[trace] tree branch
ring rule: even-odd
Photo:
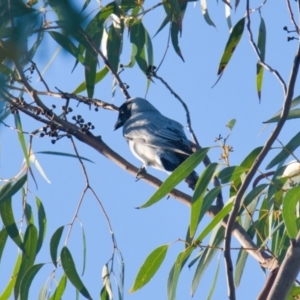
[[[231,240],[231,233],[234,227],[235,221],[244,195],[254,176],[260,165],[270,150],[272,145],[275,141],[281,131],[289,113],[293,96],[294,90],[295,85],[298,73],[300,60],[300,43],[299,45],[294,60],[290,77],[287,89],[283,86],[285,93],[285,97],[281,114],[280,118],[275,129],[269,138],[261,151],[254,162],[239,190],[236,196],[231,214],[229,216],[227,227],[225,233],[225,247],[224,254],[225,262],[227,270],[227,274],[228,286],[232,288],[233,276],[233,269],[230,250]],[[250,24],[249,5],[249,0],[247,0],[247,9],[248,27],[249,35],[251,32]],[[234,289],[230,291],[229,299],[235,299],[235,293]],[[279,77],[281,85],[283,83],[281,77]]]
[[[297,239],[291,239],[291,242],[286,254],[285,258],[280,267],[274,283],[270,292],[268,296],[267,300],[277,300],[286,299],[289,292],[299,273],[300,269],[300,230],[296,238]]]

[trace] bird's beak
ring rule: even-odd
[[[114,130],[116,130],[124,125],[123,121],[119,118],[118,119],[115,125],[114,126]]]

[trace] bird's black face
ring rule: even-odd
[[[126,122],[131,116],[131,103],[128,103],[126,102],[120,106],[119,110],[119,114],[118,119],[114,127],[114,130],[116,130],[124,125]]]

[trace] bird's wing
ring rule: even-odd
[[[138,115],[128,121],[125,125],[123,129],[123,133],[125,138],[132,141],[137,142],[143,143],[156,148],[160,148],[180,153],[187,155],[190,155],[192,152],[189,142],[183,130],[183,126],[177,122],[173,120],[167,118],[160,114],[155,115],[151,115],[146,118],[142,115]]]

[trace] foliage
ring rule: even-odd
[[[289,142],[282,146],[278,154],[269,159],[266,169],[275,168],[266,174],[259,170],[273,144],[287,120],[299,118],[299,96],[293,99],[300,58],[299,49],[294,62],[289,83],[285,84],[280,74],[265,62],[266,52],[267,22],[262,18],[266,0],[256,9],[250,10],[247,0],[247,10],[232,27],[230,2],[223,1],[227,12],[226,17],[230,29],[217,70],[218,80],[224,75],[240,42],[247,32],[257,58],[256,73],[256,91],[260,100],[263,87],[264,71],[269,70],[284,87],[283,108],[265,123],[275,123],[276,127],[265,145],[251,150],[239,165],[230,165],[229,158],[233,148],[227,143],[236,122],[235,118],[226,125],[231,133],[225,138],[216,138],[221,153],[222,163],[210,162],[209,156],[211,147],[201,148],[193,132],[187,105],[181,99],[158,74],[159,68],[153,66],[155,49],[145,20],[154,10],[163,9],[164,18],[155,35],[159,35],[168,25],[167,48],[170,42],[176,54],[184,61],[184,55],[179,41],[184,27],[185,10],[194,1],[184,0],[171,0],[160,2],[155,5],[139,0],[114,1],[95,7],[88,1],[78,3],[66,0],[28,1],[17,0],[0,2],[0,95],[2,103],[1,123],[8,127],[4,121],[9,115],[13,115],[24,160],[20,173],[4,181],[0,190],[0,212],[2,227],[0,234],[0,261],[9,241],[13,241],[19,252],[10,278],[1,295],[0,299],[14,298],[29,299],[30,288],[43,266],[51,261],[54,270],[40,292],[40,299],[62,299],[67,288],[71,287],[87,299],[94,299],[99,296],[103,299],[124,299],[124,260],[107,213],[92,186],[84,163],[93,161],[80,155],[74,142],[75,138],[93,148],[132,174],[138,170],[106,145],[103,140],[93,134],[94,124],[85,121],[81,115],[70,117],[72,110],[69,104],[71,99],[90,108],[118,111],[115,105],[93,98],[96,86],[112,73],[113,77],[111,93],[115,95],[118,85],[126,99],[130,98],[128,87],[120,78],[122,70],[137,65],[145,79],[147,92],[154,79],[161,80],[186,109],[188,125],[194,139],[195,152],[161,184],[147,173],[143,175],[145,180],[158,188],[151,198],[138,208],[145,208],[155,204],[168,195],[178,199],[191,207],[190,222],[186,238],[159,246],[149,254],[139,271],[130,292],[140,289],[151,280],[163,263],[169,249],[175,244],[181,243],[185,246],[178,254],[169,274],[167,284],[168,300],[176,299],[176,291],[181,271],[189,261],[189,267],[196,265],[190,294],[194,295],[204,273],[220,249],[225,251],[226,270],[230,299],[235,299],[231,261],[231,234],[236,235],[241,247],[235,267],[234,283],[238,287],[245,269],[248,254],[252,255],[264,269],[274,272],[284,267],[290,240],[299,247],[299,161],[295,153],[300,144],[300,136],[296,127]],[[35,208],[30,205],[28,200],[33,194],[30,180],[36,181],[32,168],[36,167],[42,177],[49,181],[36,157],[38,153],[49,155],[49,159],[55,160],[57,156],[78,160],[82,168],[86,184],[72,220],[69,225],[61,225],[53,231],[49,246],[44,243],[50,214],[45,210],[43,200],[34,195]],[[73,258],[68,245],[75,221],[81,225],[83,252],[83,274],[86,260],[86,245],[85,230],[77,215],[87,191],[92,193],[102,210],[108,225],[113,250],[102,270],[103,288],[99,287],[98,296],[91,295],[79,273],[79,263]],[[54,92],[43,78],[38,58],[46,42],[60,46],[65,52],[66,57],[73,59],[74,70],[82,72],[82,81],[73,92],[62,91]],[[33,140],[35,136],[50,137],[53,144],[60,140],[69,138],[76,154],[54,151],[33,152]],[[191,197],[173,189],[202,162],[205,166]],[[27,129],[23,128],[22,121],[26,116],[35,121],[35,130],[31,130],[29,142],[25,137]],[[216,26],[210,17],[206,0],[201,0],[201,8],[206,24]],[[57,113],[56,106],[50,106],[45,96],[63,99],[62,113]],[[290,292],[289,298],[299,295],[299,287],[293,283],[296,278],[291,277],[286,293]],[[254,42],[251,21],[252,15],[258,15],[258,41]],[[220,262],[218,262],[208,299],[212,297],[218,281]],[[36,72],[40,78],[43,88],[36,86],[30,79],[30,75]],[[17,219],[14,203],[21,200],[22,210],[21,221]],[[206,213],[213,218],[201,230],[197,228]],[[39,255],[46,247],[50,248],[49,258],[39,263]],[[121,65],[121,58],[127,50],[130,55],[130,63]],[[299,27],[294,20],[292,8],[288,5],[287,9],[299,36]],[[285,162],[292,156],[295,160],[291,170]],[[60,274],[55,287],[50,289],[56,273]],[[262,290],[271,296],[269,285]],[[129,36],[130,46],[125,43],[125,35]],[[239,1],[235,1],[235,8],[239,7]],[[205,240],[210,233],[210,242]]]

